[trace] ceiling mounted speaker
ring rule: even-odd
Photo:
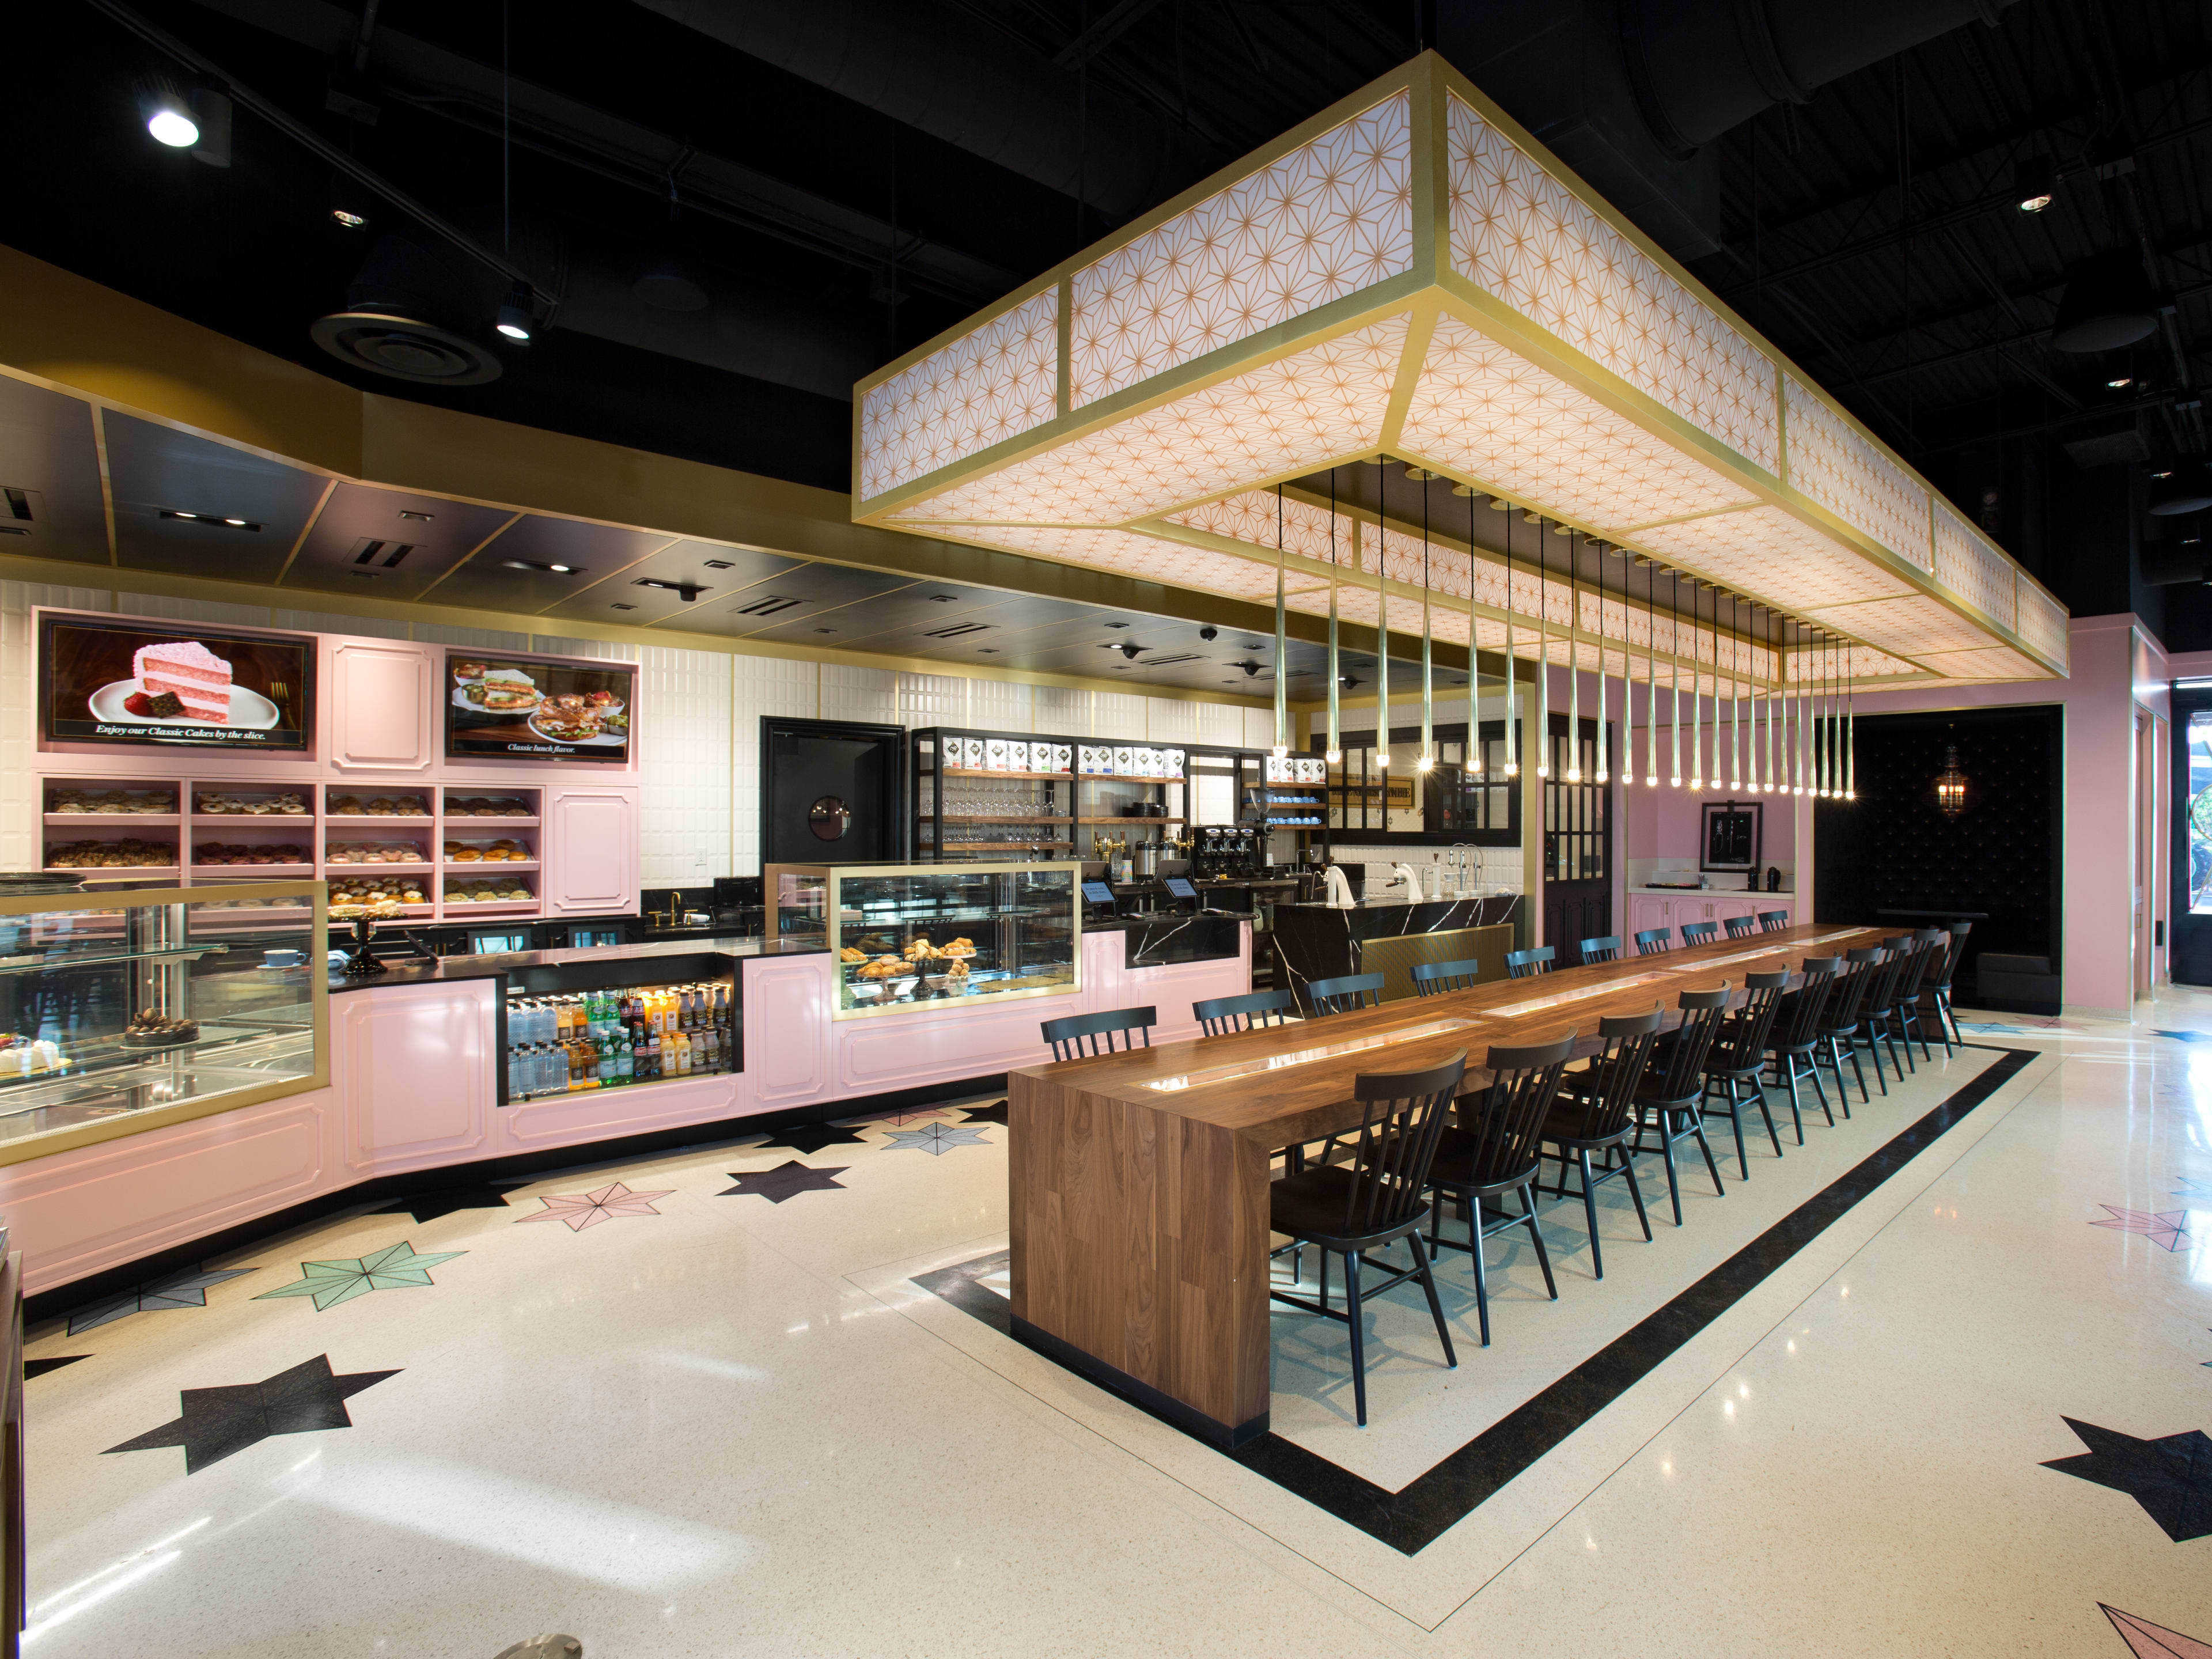
[[[311,325],[310,334],[321,347],[340,360],[379,374],[419,383],[458,386],[478,385],[497,379],[503,370],[499,359],[485,346],[413,318],[372,312],[351,311],[326,315]]]
[[[2184,516],[2212,508],[2212,473],[2200,464],[2174,469],[2163,477],[2153,480],[2147,507],[2148,513],[2159,517]]]
[[[2157,304],[2137,252],[2119,248],[2094,256],[2074,271],[2059,303],[2053,324],[2052,343],[2057,349],[2078,354],[2102,352],[2130,344],[2150,335],[2157,326]]]

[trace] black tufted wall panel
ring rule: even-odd
[[[1816,911],[1822,921],[1906,922],[1877,915],[1883,908],[1985,910],[1990,920],[1975,922],[1964,969],[1984,950],[2049,957],[2057,972],[2062,950],[2058,884],[2063,799],[2063,709],[2056,704],[1996,710],[1858,717],[1856,720],[1856,802],[1815,804]],[[1952,743],[1968,781],[1966,809],[1955,819],[1946,818],[1936,807],[1934,780]]]

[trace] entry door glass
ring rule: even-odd
[[[2175,982],[2212,986],[2212,694],[2193,689],[2174,692],[2175,751],[2172,761],[2172,938],[2170,941],[2169,971]]]
[[[2212,710],[2198,710],[2189,714],[2185,728],[2186,761],[2185,814],[2185,833],[2188,854],[2187,881],[2187,912],[2191,918],[2212,917]]]

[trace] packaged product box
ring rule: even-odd
[[[984,739],[984,769],[1002,773],[1008,769],[1008,745],[1006,740],[1000,738]]]

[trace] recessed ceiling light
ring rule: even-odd
[[[333,208],[331,211],[331,217],[334,222],[344,228],[352,229],[362,228],[368,222],[365,216],[341,208]]]
[[[240,529],[252,532],[258,532],[264,528],[260,523],[237,517],[205,514],[189,510],[164,508],[156,510],[158,518],[167,520],[195,523]]]
[[[227,517],[222,520],[225,525],[235,527],[242,527],[248,522],[241,518],[231,517]]]
[[[2116,390],[2124,389],[2134,384],[2132,376],[2123,375],[2106,380],[2106,385],[2108,388]]]
[[[434,520],[434,514],[414,510],[402,509],[398,516],[404,521],[428,522]]]
[[[2053,162],[2048,156],[2031,156],[2020,162],[2015,170],[2015,194],[2018,210],[2026,213],[2039,213],[2050,205],[2054,198],[2056,179]]]
[[[502,568],[521,570],[557,574],[584,574],[584,568],[574,567],[562,563],[511,559],[500,561]]]
[[[732,568],[732,562],[723,560],[708,560],[704,562],[705,568],[718,570]]]
[[[611,608],[617,611],[625,611],[635,610],[636,606],[633,604],[623,602],[616,602],[611,605]]]

